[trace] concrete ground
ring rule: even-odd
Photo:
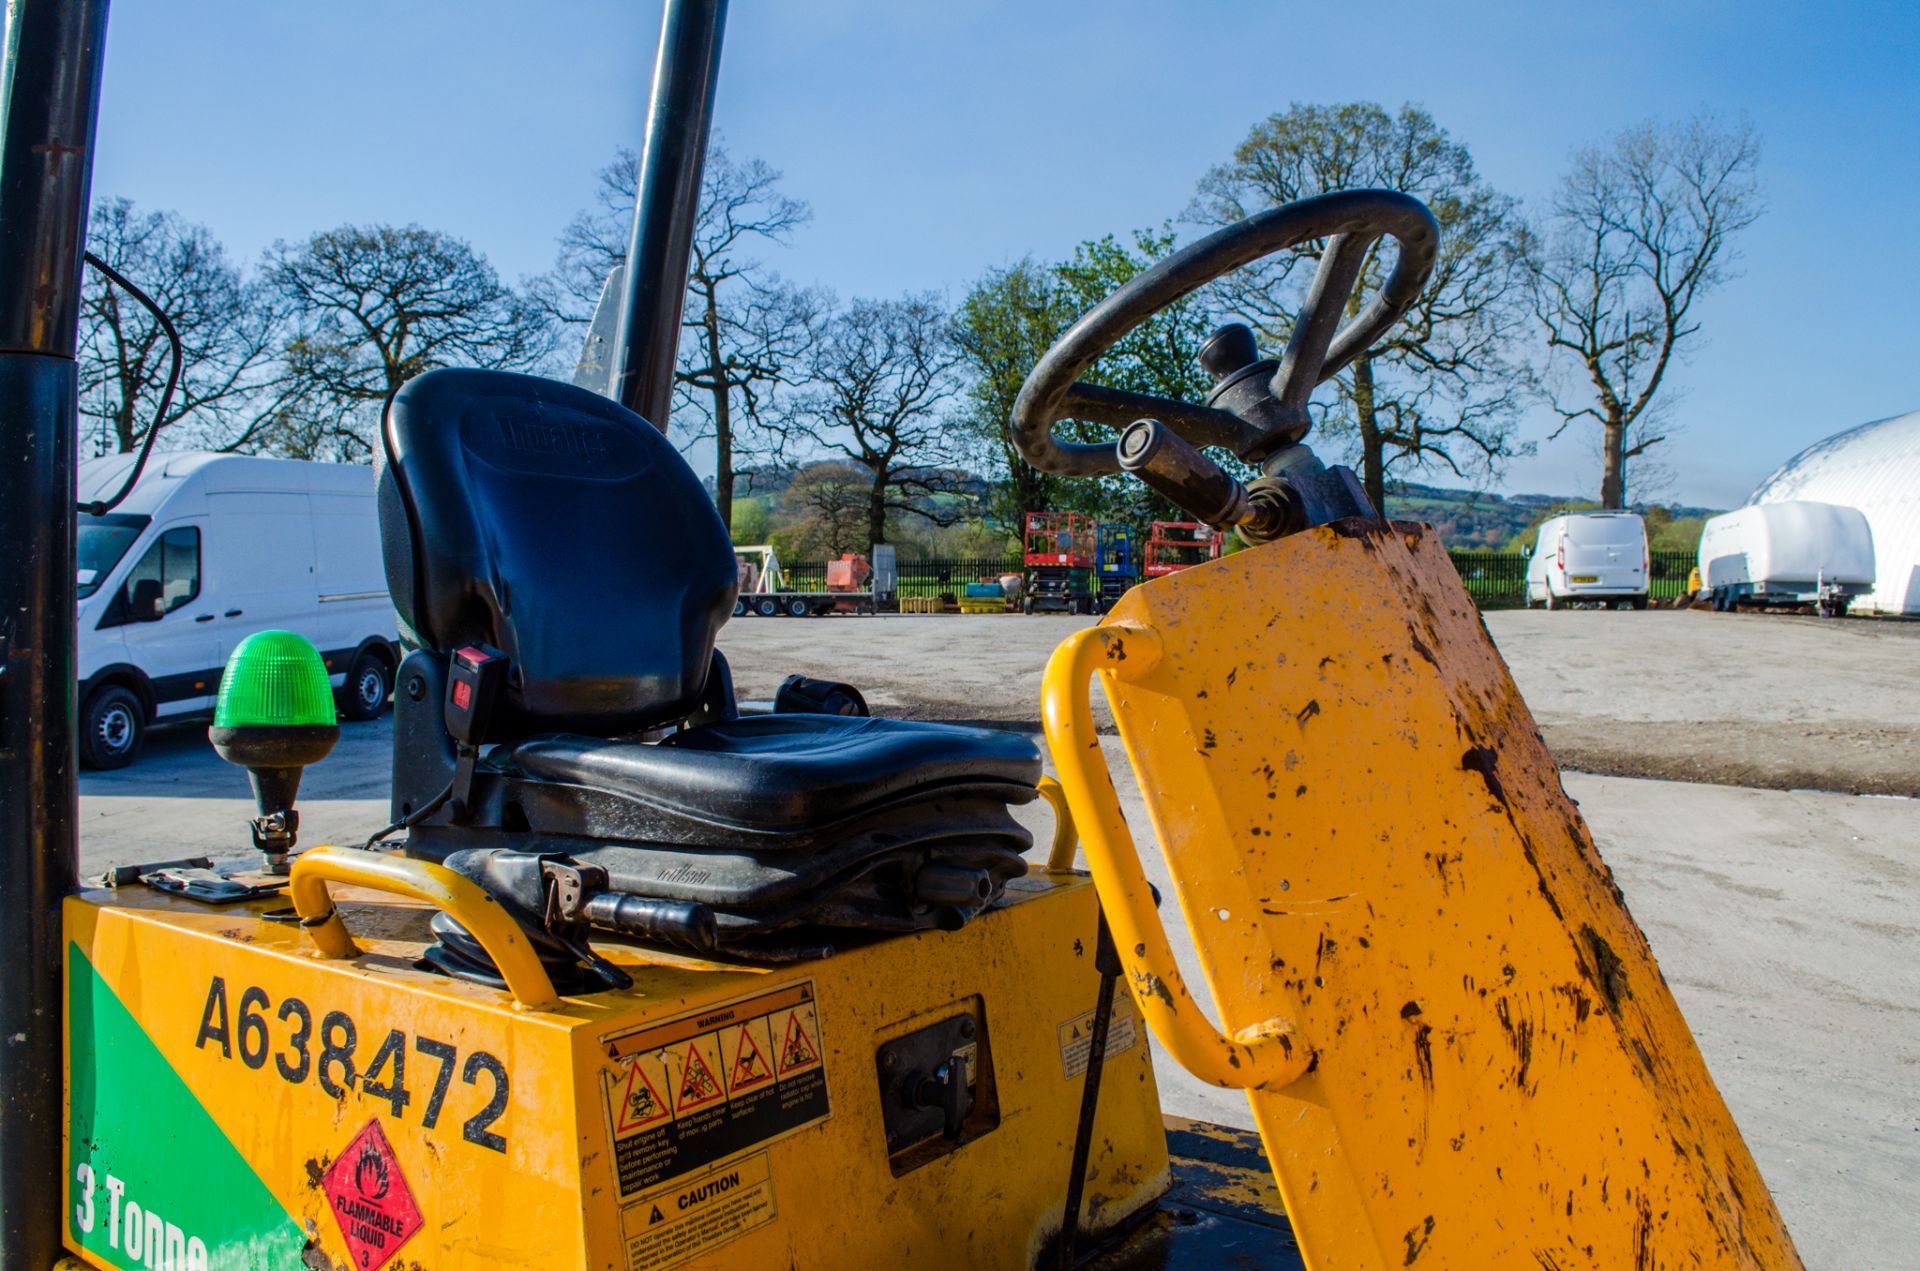
[[[1920,795],[1920,622],[1685,611],[1490,611],[1484,619],[1555,753],[1564,765],[1588,771],[1773,788]],[[840,617],[809,622],[753,618],[732,621],[722,634],[743,696],[769,696],[785,673],[856,680],[877,709],[924,718],[1017,721],[1034,719],[1045,658],[1065,634],[1092,619],[1011,615],[967,618]]]
[[[1920,679],[1911,672],[1920,625],[1678,613],[1489,613],[1487,623],[1563,764],[1697,780],[1691,783],[1570,771],[1566,781],[1657,955],[1718,1082],[1758,1159],[1809,1268],[1911,1268],[1920,1234],[1920,993],[1920,800],[1696,783],[1700,776],[1743,774],[1750,784],[1858,789],[1914,777]],[[722,637],[743,697],[768,696],[788,672],[849,679],[864,687],[878,712],[1035,728],[1040,673],[1049,651],[1082,621],[1064,618],[885,618],[734,621]],[[232,855],[244,846],[249,803],[244,775],[214,758],[201,729],[160,730],[135,767],[82,778],[83,868],[192,852]],[[384,823],[390,722],[347,726],[333,758],[309,772],[302,792],[303,842],[356,841]],[[1169,1111],[1247,1125],[1243,1098],[1198,1084],[1162,1062],[1162,1097]],[[1126,792],[1132,824],[1147,824],[1136,796]],[[1165,886],[1165,865],[1150,851],[1148,869]],[[1034,828],[1045,843],[1046,813],[1033,810]]]

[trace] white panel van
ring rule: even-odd
[[[383,578],[372,468],[202,453],[155,453],[129,497],[105,516],[78,516],[78,654],[80,759],[89,768],[119,768],[135,757],[148,725],[205,716],[212,711],[226,657],[244,636],[263,629],[295,630],[321,650],[346,717],[371,720],[385,708],[398,662],[396,617]],[[82,504],[111,497],[131,470],[133,455],[118,455],[81,464],[77,493]]]
[[[1544,604],[1549,610],[1575,603],[1598,602],[1605,606],[1645,608],[1648,604],[1650,557],[1643,519],[1636,513],[1622,511],[1568,513],[1548,519],[1542,525],[1528,561],[1526,605]]]

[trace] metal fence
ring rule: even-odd
[[[1449,554],[1469,593],[1482,608],[1514,607],[1525,603],[1527,557],[1518,553],[1455,550]],[[1650,595],[1657,599],[1667,599],[1682,595],[1696,560],[1695,554],[1687,552],[1654,552],[1650,558]]]
[[[1025,567],[1021,556],[1015,555],[1002,558],[903,560],[897,564],[900,598],[931,598],[962,593],[967,583],[996,578],[1004,574],[1023,574]],[[809,563],[784,567],[789,588],[799,591],[825,591],[826,563]]]
[[[967,583],[1025,572],[1022,558],[1016,555],[1001,558],[935,559],[899,562],[899,596],[904,599],[960,595]],[[1527,557],[1519,553],[1457,550],[1449,553],[1470,595],[1483,608],[1515,607],[1524,604]],[[1650,595],[1658,599],[1680,596],[1696,561],[1693,552],[1654,552],[1651,557]],[[789,588],[800,591],[825,591],[826,563],[809,562],[785,568]]]

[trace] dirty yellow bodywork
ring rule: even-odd
[[[878,940],[826,959],[783,966],[719,965],[606,943],[600,950],[635,978],[632,990],[543,999],[544,971],[518,962],[513,994],[446,978],[417,967],[434,908],[447,908],[493,945],[512,937],[482,911],[490,904],[414,861],[321,849],[296,868],[294,893],[310,927],[265,918],[282,900],[219,910],[139,888],[86,892],[65,902],[68,969],[68,1246],[83,1264],[104,1268],[546,1269],[684,1267],[1027,1267],[1059,1228],[1086,1058],[1082,1035],[1096,998],[1094,898],[1085,877],[1041,874],[1011,883],[1006,902],[960,930]],[[1103,1232],[1154,1201],[1168,1186],[1168,1159],[1144,1031],[1123,1007],[1109,1048],[1082,1223]],[[879,1047],[927,1024],[964,1015],[977,1094],[957,1148],[936,1139],[891,1152],[883,1125]]]
[[[1173,1057],[1209,1082],[1245,1088],[1307,1263],[1311,1268],[1789,1268],[1801,1265],[1776,1209],[1664,980],[1443,548],[1421,526],[1354,521],[1312,531],[1133,589],[1100,625],[1069,638],[1050,663],[1044,688],[1047,736],[1139,1009]],[[1089,705],[1089,680],[1102,681],[1223,1026],[1210,1023],[1178,973],[1118,802]]]

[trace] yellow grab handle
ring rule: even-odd
[[[499,969],[510,993],[521,1008],[531,1011],[551,1010],[559,1001],[550,978],[519,924],[479,885],[444,866],[389,854],[321,846],[296,857],[291,870],[289,892],[295,910],[323,956],[343,960],[361,953],[332,904],[328,883],[356,886],[411,897],[441,909],[472,934]]]
[[[1161,641],[1150,628],[1120,624],[1085,629],[1068,638],[1054,652],[1045,671],[1042,695],[1043,719],[1061,788],[1083,844],[1094,883],[1138,1005],[1154,1035],[1178,1063],[1200,1079],[1225,1088],[1279,1089],[1304,1075],[1310,1058],[1289,1020],[1271,1020],[1243,1029],[1230,1040],[1208,1021],[1186,987],[1158,913],[1134,841],[1123,815],[1092,717],[1090,687],[1095,672],[1130,680],[1149,672],[1162,655]]]
[[[1050,848],[1047,868],[1050,873],[1064,873],[1072,870],[1078,847],[1078,838],[1064,792],[1058,781],[1051,777],[1043,776],[1037,784],[1038,793],[1050,807],[1055,819],[1055,828]]]

